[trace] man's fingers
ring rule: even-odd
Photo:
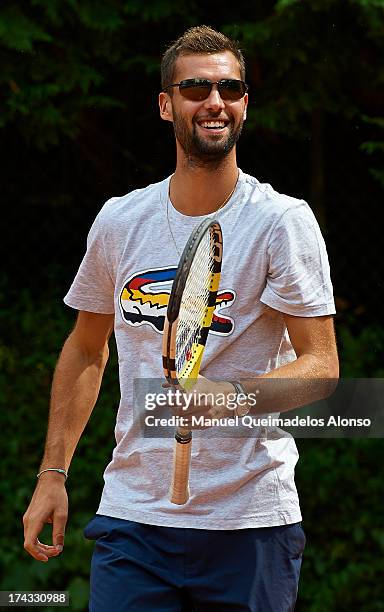
[[[56,551],[56,546],[44,544],[38,540],[37,544],[41,551],[45,553],[50,553]]]
[[[59,552],[55,546],[48,546],[38,541],[31,544],[26,543],[24,546],[28,553],[37,560],[44,562],[47,562],[50,557],[58,556]]]
[[[56,556],[62,552],[63,548],[65,527],[67,518],[67,513],[58,511],[52,515],[43,520],[37,520],[33,518],[24,516],[24,549],[35,559],[46,563],[50,557]],[[53,545],[47,545],[39,541],[38,537],[43,528],[45,523],[53,523],[53,531],[52,535]]]
[[[27,536],[24,543],[24,549],[33,557],[37,560],[44,562],[47,562],[50,557],[54,557],[61,553],[62,547],[60,549],[56,546],[48,545],[41,543],[36,537],[34,540]]]
[[[54,513],[53,520],[53,528],[52,539],[53,545],[56,549],[58,554],[63,550],[65,534],[65,530],[67,519],[67,513],[59,510]]]
[[[58,556],[62,550],[58,550],[57,546],[48,545],[38,542],[39,552],[43,555],[49,558],[52,557]]]
[[[46,562],[48,561],[48,557],[46,553],[41,547],[41,545],[38,540],[38,536],[42,529],[43,529],[44,523],[43,521],[38,521],[29,523],[25,518],[24,537],[25,535],[24,544],[24,548],[31,556],[40,561]]]

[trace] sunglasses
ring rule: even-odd
[[[179,87],[180,94],[185,98],[191,101],[202,101],[208,98],[212,90],[213,85],[217,85],[218,92],[223,100],[240,100],[248,90],[248,86],[244,81],[233,79],[223,79],[217,82],[211,82],[210,80],[201,78],[185,79],[178,83],[169,85],[164,89],[165,93],[170,87]]]

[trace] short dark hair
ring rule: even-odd
[[[239,64],[241,79],[245,80],[245,63],[244,58],[237,41],[230,39],[225,35],[205,25],[190,28],[167,48],[163,56],[161,64],[161,83],[163,91],[169,85],[174,82],[175,67],[177,59],[182,56],[196,54],[210,54],[228,51],[232,52]]]

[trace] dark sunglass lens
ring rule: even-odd
[[[242,81],[232,80],[226,80],[219,83],[219,91],[222,99],[227,100],[237,100],[241,99],[244,95],[246,91],[245,85]]]
[[[209,94],[211,89],[211,83],[191,82],[186,83],[182,83],[179,88],[181,95],[189,100],[194,101],[201,101],[207,98]]]

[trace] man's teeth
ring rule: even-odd
[[[216,122],[208,121],[204,121],[199,124],[204,128],[214,128],[218,129],[226,127],[224,121],[214,121]]]

